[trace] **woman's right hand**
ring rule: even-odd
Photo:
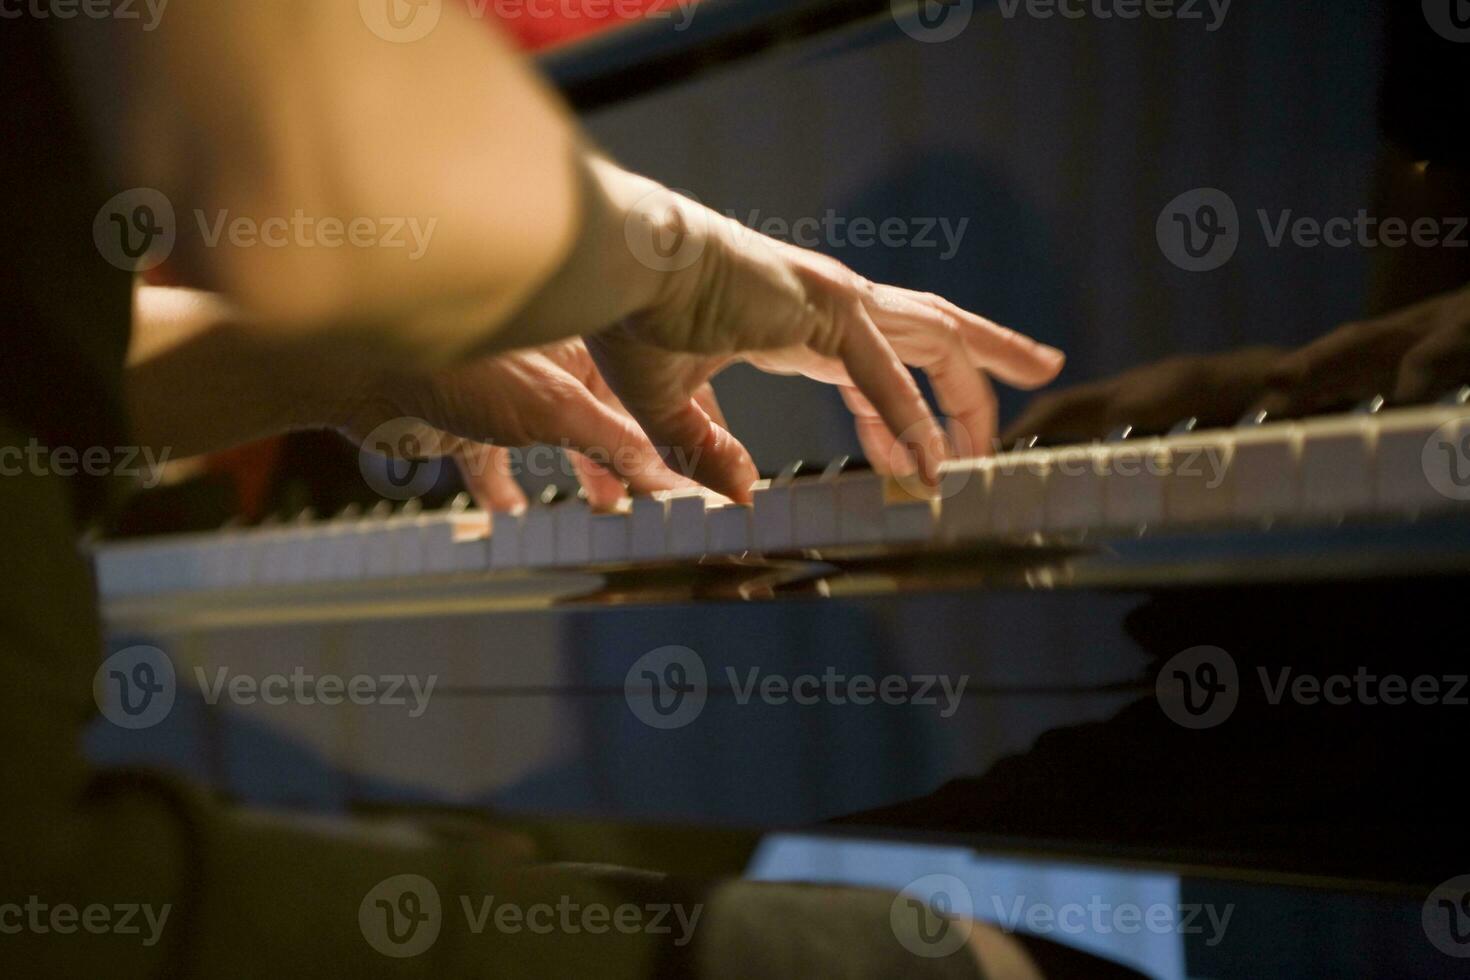
[[[612,327],[588,336],[588,346],[609,385],[659,449],[696,460],[694,478],[733,499],[747,499],[757,473],[743,445],[709,417],[694,397],[713,374],[734,360],[745,360],[764,370],[802,375],[841,386],[872,464],[878,469],[903,471],[916,466],[927,482],[936,483],[939,463],[950,455],[950,445],[908,369],[910,365],[927,371],[942,409],[953,421],[951,436],[969,454],[985,453],[995,435],[996,413],[988,372],[1020,387],[1036,387],[1054,379],[1065,359],[1062,353],[933,296],[868,281],[833,258],[766,237],[679,194],[599,160],[593,165],[610,199],[624,204],[627,245],[641,262],[663,273],[655,302]]]

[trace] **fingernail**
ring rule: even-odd
[[[1053,368],[1058,368],[1066,362],[1066,354],[1061,350],[1048,344],[1040,344],[1042,356],[1050,363]]]

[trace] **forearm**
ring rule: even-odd
[[[178,238],[167,264],[171,280],[221,293],[263,329],[299,335],[348,333],[362,355],[386,367],[433,367],[479,347],[555,271],[571,248],[579,218],[575,171],[579,151],[576,124],[528,64],[485,26],[448,5],[435,31],[412,43],[390,44],[367,30],[354,4],[309,5],[262,0],[254,3],[187,4],[146,34],[87,24],[64,34],[76,48],[80,90],[88,95],[102,146],[114,149],[109,169],[114,185],[157,187],[171,202]],[[283,247],[235,237],[231,223],[243,218],[258,228],[299,215],[315,220],[373,221],[380,231],[413,222],[430,234],[422,249],[383,237],[368,246],[289,240]]]
[[[488,338],[487,348],[495,351],[542,345],[563,338],[597,332],[656,303],[668,282],[664,264],[639,254],[639,243],[651,240],[656,230],[648,224],[667,220],[668,212],[660,207],[672,194],[655,182],[626,171],[590,150],[582,155],[577,170],[579,193],[579,226],[571,250],[555,272],[519,310]],[[679,234],[671,229],[659,229],[671,235]]]
[[[128,356],[127,399],[136,436],[145,444],[182,456],[209,451],[294,427],[339,425],[357,401],[370,394],[385,373],[404,374],[403,363],[382,364],[341,331],[292,332],[270,329],[220,295],[192,289],[142,286],[135,293],[133,341]],[[483,335],[468,355],[534,346],[603,328],[655,302],[665,274],[641,262],[627,244],[625,226],[637,200],[659,186],[599,159],[578,165],[581,224],[573,249],[555,273],[516,314]]]
[[[187,289],[142,286],[135,293],[133,330],[125,377],[125,396],[134,436],[141,445],[182,457],[217,450],[296,427],[335,425],[340,421],[352,396],[366,385],[371,373],[336,348],[330,337],[314,339],[259,328],[218,295]]]

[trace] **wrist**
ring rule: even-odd
[[[684,241],[676,224],[681,213],[688,211],[691,203],[653,181],[629,172],[594,154],[584,154],[578,162],[579,206],[578,230],[571,250],[559,268],[534,296],[489,339],[488,350],[495,351],[540,346],[572,336],[595,333],[659,304],[670,287],[673,272],[659,254],[671,237],[677,246]]]

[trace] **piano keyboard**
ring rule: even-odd
[[[441,512],[405,511],[172,537],[104,542],[94,549],[99,588],[108,597],[303,585],[313,583],[695,559],[707,556],[782,555],[849,548],[941,546],[1051,536],[1061,539],[1212,527],[1266,527],[1274,523],[1318,524],[1360,519],[1404,520],[1461,506],[1470,496],[1470,409],[1462,404],[1383,410],[1376,404],[1361,412],[1299,421],[1245,422],[1235,428],[1195,431],[1185,424],[1169,435],[1047,448],[1031,446],[991,457],[947,462],[936,497],[916,496],[907,481],[831,466],[819,475],[797,477],[790,472],[756,485],[750,507],[705,491],[678,491],[627,501],[616,511],[598,514],[578,499],[491,517],[460,502]]]

